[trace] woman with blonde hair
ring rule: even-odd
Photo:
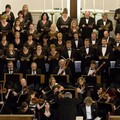
[[[76,19],[73,19],[71,22],[69,33],[69,36],[71,40],[73,38],[73,34],[77,32],[79,33],[79,36],[81,32],[79,28],[78,23]]]
[[[33,19],[31,14],[28,9],[28,5],[26,4],[24,4],[22,8],[23,13],[24,17],[25,24],[23,25],[27,28],[25,29],[28,29],[28,26],[31,25],[29,24],[33,22]]]

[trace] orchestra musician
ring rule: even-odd
[[[77,95],[78,93],[78,98],[81,98],[82,96],[83,101],[87,95],[86,82],[84,78],[83,77],[79,77],[77,82],[78,84],[76,89]]]
[[[17,113],[20,114],[34,114],[34,112],[33,111],[29,109],[29,106],[27,102],[23,102],[20,107],[20,108]]]
[[[40,116],[41,114],[41,119],[39,120],[55,120],[55,112],[51,107],[51,105],[47,100],[44,105],[44,107],[41,111],[41,112]]]
[[[100,40],[103,36],[104,38],[104,33],[103,35],[104,31],[108,30],[107,31],[109,32],[113,30],[113,25],[112,21],[107,18],[107,14],[105,13],[103,13],[102,16],[102,18],[97,21],[97,29],[99,32],[98,37]]]
[[[42,90],[43,98],[47,98],[47,95],[48,97],[51,93],[52,94],[53,87],[56,85],[58,85],[58,83],[57,83],[55,78],[52,76],[49,78],[49,85],[46,87],[44,87],[46,88]]]
[[[71,71],[69,67],[67,66],[66,65],[66,61],[64,59],[60,59],[59,62],[59,66],[57,66],[54,70],[53,74],[62,75],[67,75],[71,76]]]
[[[37,63],[36,62],[32,62],[31,65],[31,69],[29,69],[27,70],[27,74],[35,75],[40,74],[41,74],[41,70],[38,68],[37,67]]]
[[[96,61],[92,60],[90,64],[90,67],[85,67],[83,74],[83,75],[94,76],[95,76],[99,73],[96,72],[97,68]]]

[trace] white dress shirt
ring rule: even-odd
[[[59,68],[59,70],[57,74],[60,75],[63,70],[63,68]],[[65,75],[65,71],[64,71],[62,75]]]
[[[92,117],[91,106],[86,106],[86,119],[92,119]]]
[[[102,48],[102,54],[104,57],[107,49],[107,46],[103,47]]]

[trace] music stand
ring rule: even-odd
[[[55,78],[57,83],[62,84],[60,85],[66,86],[69,82],[69,75],[63,75],[51,74],[51,76]]]
[[[113,112],[113,108],[111,104],[110,103],[98,102],[97,101],[98,109],[101,110],[105,110],[107,112]]]
[[[7,84],[9,88],[9,84],[11,88],[11,85],[15,85],[15,83],[20,84],[20,79],[24,78],[23,77],[23,74],[21,73],[15,73],[11,74],[7,73],[4,73],[4,78],[3,89],[6,90]]]
[[[109,72],[111,83],[117,83],[118,84],[119,83],[120,85],[120,68],[109,68]]]
[[[97,84],[97,77],[95,76],[91,76],[83,75],[83,76],[85,79],[87,87],[91,88],[89,87],[91,87],[95,88]]]
[[[45,76],[42,74],[30,75],[32,74],[26,74],[26,78],[28,86],[29,86],[33,85],[34,87],[33,88],[35,91],[37,85],[39,87],[40,84],[44,84],[45,82]]]

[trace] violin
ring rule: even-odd
[[[37,104],[37,103],[42,104],[46,101],[42,98],[38,98],[36,97],[32,99],[32,103]]]

